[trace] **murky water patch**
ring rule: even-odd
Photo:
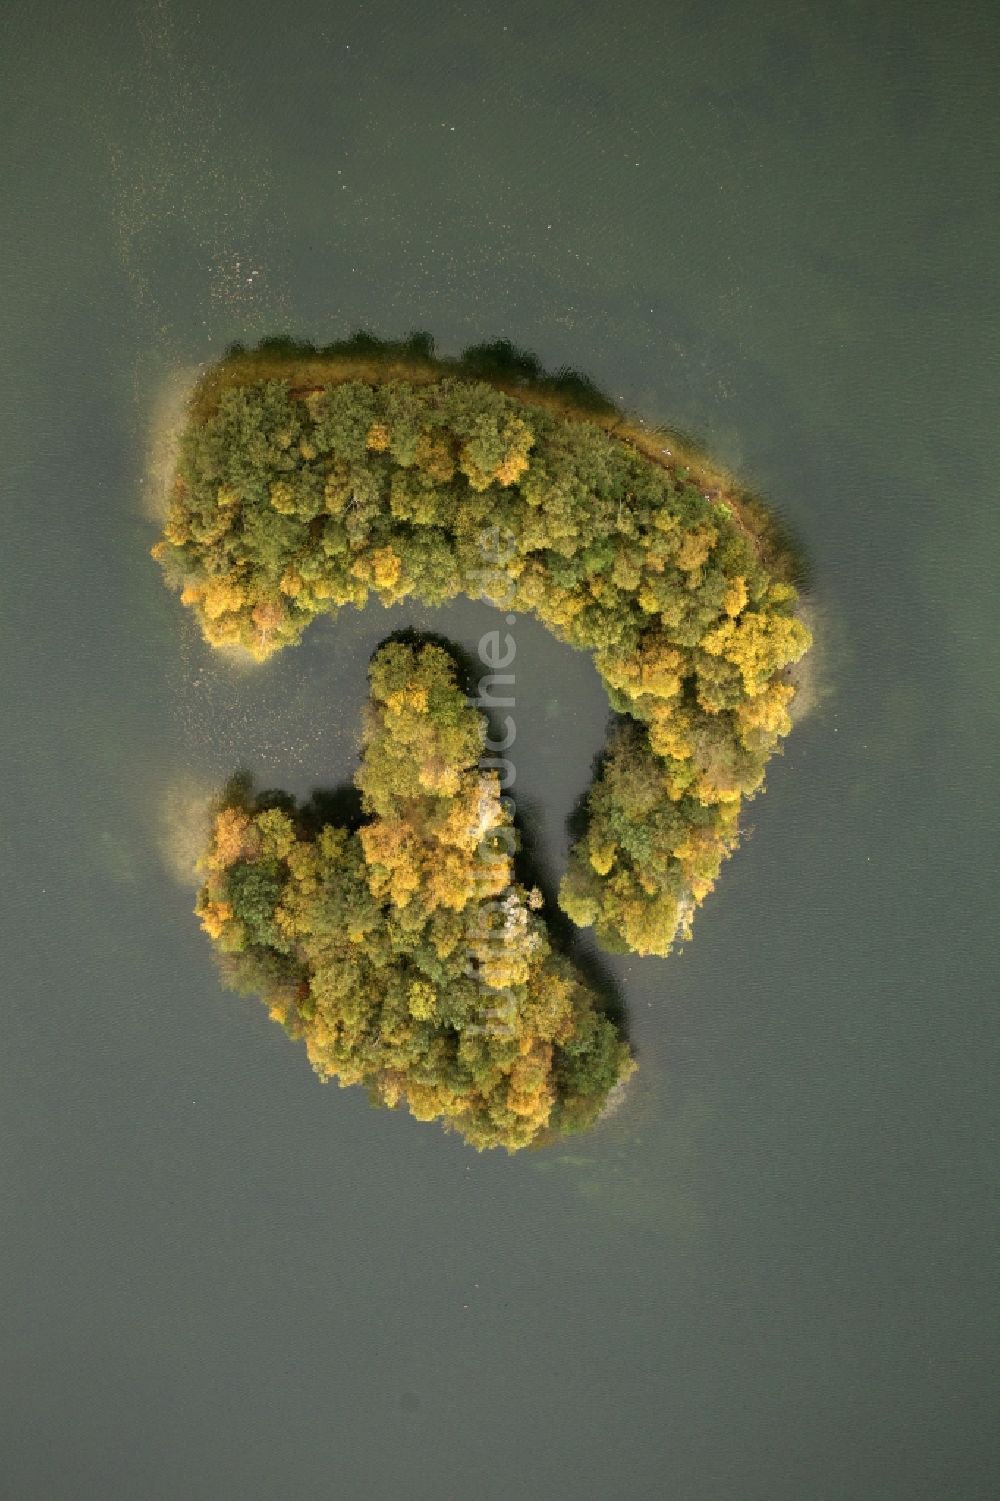
[[[142,479],[140,500],[143,516],[160,526],[165,520],[180,451],[180,446],[190,400],[195,385],[205,366],[192,364],[172,368],[161,380],[152,398],[147,437],[147,460]]]
[[[169,783],[162,791],[157,808],[157,845],[164,865],[172,877],[180,884],[194,889],[199,883],[197,862],[207,847],[212,819],[212,813],[219,790],[206,780],[190,775],[181,775]]]

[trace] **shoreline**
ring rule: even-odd
[[[204,364],[190,364],[178,368],[163,376],[157,386],[151,405],[147,426],[146,463],[143,471],[141,508],[146,519],[162,526],[166,518],[176,470],[182,436],[192,419],[192,407],[197,390],[207,372]]]

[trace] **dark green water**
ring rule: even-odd
[[[998,302],[1000,16],[984,4],[819,3],[210,5],[11,5],[5,10],[0,413],[4,934],[1,1494],[15,1501],[363,1498],[690,1501],[971,1501],[998,1493],[993,1393],[996,893]],[[747,815],[753,831],[700,916],[692,946],[670,961],[614,961],[643,1067],[624,1109],[595,1134],[546,1155],[477,1156],[434,1128],[370,1110],[360,1092],[323,1089],[261,1008],[220,991],[184,889],[164,859],[190,791],[242,766],[298,791],[350,775],[367,652],[403,618],[475,643],[489,610],[351,615],[255,674],[214,662],[149,559],[147,440],[157,402],[190,365],[281,327],[326,340],[362,324],[389,335],[430,327],[445,350],[501,333],[584,370],[638,411],[694,430],[786,514],[813,557],[818,701]],[[605,713],[591,665],[518,623],[518,799],[558,872],[567,813],[585,784]]]

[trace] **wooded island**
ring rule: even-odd
[[[297,641],[315,616],[412,598],[437,606],[462,593],[537,616],[560,641],[591,652],[615,714],[603,762],[589,793],[587,828],[574,847],[558,894],[563,911],[607,948],[662,955],[683,935],[737,841],[741,802],[762,788],[766,762],[790,727],[791,669],[811,643],[797,609],[793,558],[764,508],[659,435],[628,422],[581,376],[546,376],[535,361],[503,342],[438,361],[424,335],[393,346],[362,336],[322,350],[284,340],[230,353],[194,391],[157,561],[213,646],[238,646],[261,660]],[[577,974],[552,950],[532,895],[515,877],[495,772],[479,769],[484,722],[456,686],[447,652],[392,642],[375,655],[360,786],[367,821],[358,831],[307,827],[295,810],[233,800],[219,812],[198,910],[237,982],[266,995],[274,1015],[305,1042],[316,1070],[455,1125],[475,1145],[523,1146],[546,1133],[590,1124],[611,1087],[632,1068],[627,1050]],[[483,1023],[482,988],[507,992],[505,1034]],[[472,953],[488,902],[486,930],[505,932],[501,961]]]

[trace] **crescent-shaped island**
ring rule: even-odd
[[[670,440],[626,419],[579,375],[545,376],[535,360],[502,341],[442,361],[424,335],[393,346],[364,336],[324,349],[280,339],[231,353],[200,380],[190,403],[157,559],[210,644],[266,658],[297,641],[315,616],[412,598],[436,606],[463,594],[539,618],[559,641],[591,653],[613,709],[612,729],[558,896],[566,915],[611,951],[663,955],[683,936],[738,838],[741,802],[762,789],[766,763],[790,728],[795,666],[811,643],[799,609],[793,554],[768,510]],[[537,891],[517,879],[517,839],[495,770],[482,764],[487,719],[460,689],[453,660],[440,646],[390,641],[375,654],[358,781],[364,818],[355,830],[318,823],[315,811],[233,786],[218,808],[197,907],[230,983],[262,996],[322,1077],[366,1085],[374,1100],[445,1122],[476,1147],[521,1148],[591,1124],[634,1065],[628,1046],[586,982],[549,940]]]

